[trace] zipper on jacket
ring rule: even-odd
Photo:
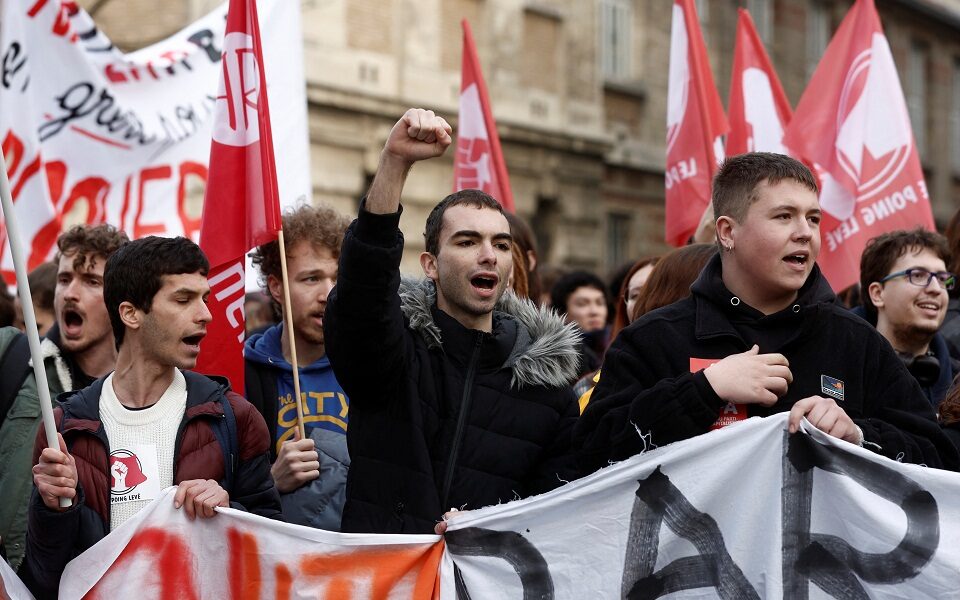
[[[441,510],[445,511],[449,508],[448,504],[453,478],[467,420],[467,416],[471,409],[473,382],[479,361],[480,353],[485,333],[477,332],[475,344],[467,370],[458,419],[450,455],[446,470],[441,499]]]

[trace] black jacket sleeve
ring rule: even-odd
[[[564,396],[566,409],[560,420],[554,441],[544,452],[543,459],[528,487],[527,496],[548,492],[580,477],[576,453],[572,446],[571,441],[574,428],[579,417],[579,405],[578,400],[569,386],[556,392]]]
[[[683,372],[670,364],[669,353],[640,347],[638,340],[649,339],[657,336],[640,327],[618,336],[606,354],[599,382],[584,413],[576,424],[573,446],[578,449],[583,473],[587,474],[606,466],[611,461],[620,461],[656,446],[660,446],[706,433],[717,419],[720,408],[726,404],[716,395],[702,371],[695,373]]]
[[[83,488],[78,486],[72,506],[61,513],[46,507],[34,486],[28,509],[27,535],[25,556],[19,572],[20,577],[38,600],[57,599],[60,580],[67,563],[105,536],[108,532],[100,516],[85,504]]]
[[[874,348],[864,348],[870,358],[866,364],[873,372],[864,373],[864,382],[870,385],[866,397],[873,409],[865,411],[864,417],[853,419],[864,433],[864,447],[897,461],[953,470],[960,470],[960,459],[957,450],[941,430],[933,410],[914,377],[909,373],[890,347],[881,339],[876,339]]]
[[[362,204],[357,218],[347,230],[341,251],[337,284],[329,295],[324,321],[325,346],[336,377],[353,404],[386,401],[395,396],[397,384],[413,354],[412,343],[407,335],[399,296],[400,274],[399,269],[403,248],[403,237],[398,227],[400,214],[379,215],[367,212]]]
[[[270,471],[271,464],[270,457],[271,438],[266,423],[258,411],[248,402],[237,394],[228,391],[228,397],[236,416],[240,447],[240,454],[230,499],[231,507],[269,518],[282,520],[280,498]]]

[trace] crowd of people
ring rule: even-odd
[[[473,509],[545,492],[644,450],[650,440],[660,447],[756,416],[789,413],[788,428],[796,433],[802,419],[830,435],[895,460],[960,471],[960,294],[954,273],[960,268],[960,217],[942,234],[921,230],[888,232],[870,241],[861,260],[856,306],[844,305],[817,268],[821,219],[817,183],[806,166],[782,154],[754,153],[728,158],[714,179],[715,243],[694,244],[626,265],[609,283],[586,271],[562,272],[541,263],[530,227],[481,190],[461,190],[441,200],[426,219],[420,276],[402,275],[401,197],[407,175],[416,164],[443,155],[451,141],[451,126],[433,112],[411,108],[390,131],[373,181],[353,220],[326,207],[301,206],[283,214],[289,286],[282,285],[280,249],[273,241],[252,252],[264,293],[248,295],[245,390],[231,390],[225,380],[193,372],[211,315],[207,307],[209,265],[202,251],[188,239],[149,237],[132,241],[111,225],[76,226],[59,237],[56,259],[30,274],[48,386],[54,396],[59,448],[46,448],[37,390],[15,298],[0,298],[0,486],[0,539],[5,557],[38,598],[55,597],[64,565],[150,503],[165,486],[177,485],[174,503],[190,518],[212,518],[221,505],[320,529],[369,533],[443,533],[447,511]],[[293,351],[298,362],[302,435],[294,389]]]

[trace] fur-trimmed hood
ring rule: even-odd
[[[566,324],[551,308],[537,307],[531,300],[518,298],[511,290],[507,290],[495,307],[496,311],[512,316],[520,326],[516,344],[504,366],[511,369],[513,373],[511,385],[516,388],[541,385],[549,387],[569,386],[579,373],[581,333],[574,324]],[[402,310],[409,323],[409,327],[423,338],[429,348],[442,348],[441,331],[434,319],[431,310],[436,301],[436,289],[433,280],[402,276],[399,292]]]

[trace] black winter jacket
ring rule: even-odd
[[[873,327],[841,306],[817,266],[801,289],[793,305],[768,317],[734,298],[721,279],[720,256],[713,258],[691,288],[692,296],[646,315],[622,331],[607,353],[599,382],[575,432],[575,445],[581,448],[584,469],[590,472],[643,451],[650,442],[660,446],[708,432],[725,403],[716,395],[701,369],[691,373],[691,358],[716,359],[747,351],[756,342],[761,353],[784,353],[794,379],[786,394],[771,407],[748,405],[749,416],[765,416],[789,410],[796,401],[814,395],[827,395],[823,389],[832,379],[842,381],[843,399],[836,401],[863,431],[866,447],[890,458],[935,467],[960,468],[958,453],[940,431],[929,403],[889,344]],[[639,432],[653,434],[642,439]]]
[[[494,314],[494,328],[490,334],[468,329],[435,307],[435,289],[431,281],[401,283],[399,268],[403,247],[398,215],[376,215],[362,210],[348,230],[342,247],[337,284],[329,297],[324,321],[326,349],[338,381],[351,399],[348,444],[351,462],[342,527],[343,532],[430,533],[444,511],[452,507],[473,509],[550,490],[574,476],[575,463],[569,453],[570,436],[578,414],[577,401],[567,383],[576,375],[579,337],[553,313],[506,293]]]

